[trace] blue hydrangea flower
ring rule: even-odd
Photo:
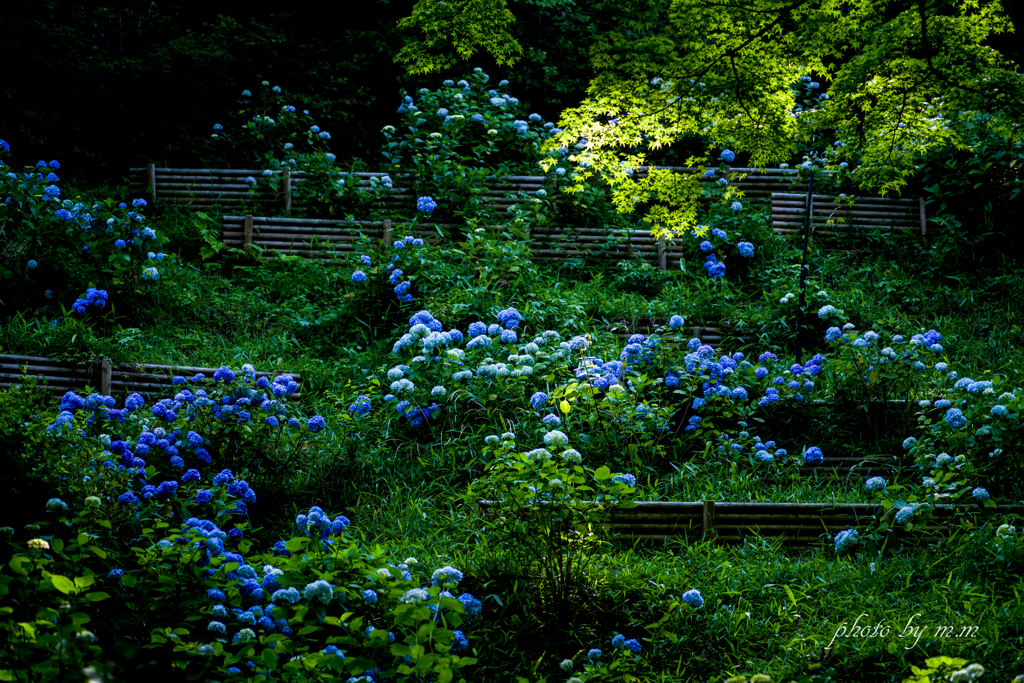
[[[130,505],[136,507],[138,506],[140,502],[138,497],[131,492],[125,492],[118,497],[118,502],[121,504]]]
[[[944,417],[944,421],[955,430],[966,426],[967,420],[963,415],[961,410],[957,408],[949,408]]]
[[[804,457],[805,463],[812,465],[820,464],[823,460],[823,454],[819,447],[813,446],[805,450]]]
[[[539,410],[547,404],[548,400],[548,396],[546,393],[538,391],[531,396],[530,401],[531,404],[535,410]]]
[[[354,283],[361,283],[366,281],[367,277],[365,273],[361,270],[355,270],[351,278]]]
[[[713,251],[714,247],[710,241],[704,240],[706,241],[702,241],[699,247],[701,251],[707,253]]]
[[[458,584],[463,578],[463,572],[449,565],[435,570],[432,574],[431,579],[431,585],[435,586],[451,584]]]
[[[914,509],[910,506],[903,506],[897,513],[895,517],[896,524],[903,524],[908,522],[914,518]]]
[[[315,433],[321,431],[326,428],[326,424],[325,420],[322,416],[316,415],[308,419],[308,427],[310,431]]]
[[[731,205],[731,207],[732,211],[737,212],[741,211],[743,207],[742,204],[738,201],[734,201]]]
[[[681,595],[681,600],[695,609],[702,607],[704,603],[704,600],[697,589],[690,589]]]
[[[333,587],[327,582],[323,580],[317,580],[306,585],[303,593],[305,598],[310,601],[318,600],[326,604],[331,600],[334,591]]]
[[[611,643],[614,648],[619,649],[623,647],[625,642],[625,636],[621,634],[617,634],[612,638]]]
[[[430,215],[438,206],[431,196],[424,196],[417,199],[417,210],[422,211]]]
[[[739,242],[737,245],[738,250],[741,257],[749,258],[753,257],[754,253],[754,247],[751,243],[743,241],[745,242]]]
[[[222,381],[228,383],[232,382],[235,378],[235,373],[226,366],[221,366],[213,375],[214,382],[220,382]]]
[[[719,158],[727,163],[732,163],[735,159],[735,153],[728,149],[724,149]]]
[[[247,176],[244,180],[245,183],[251,185],[255,184],[257,182],[255,177],[251,176]]]
[[[834,539],[835,551],[838,555],[842,553],[848,548],[856,545],[859,541],[859,535],[857,531],[853,529],[848,529],[838,533]]]
[[[865,483],[866,488],[870,491],[876,492],[884,490],[887,486],[887,482],[884,478],[877,476],[868,479]]]
[[[972,490],[972,497],[980,501],[984,501],[989,499],[989,494],[986,489],[978,487]]]

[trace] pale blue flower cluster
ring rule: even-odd
[[[853,529],[848,529],[838,533],[834,540],[835,553],[841,554],[851,547],[855,547],[859,542],[859,533]]]
[[[867,490],[874,492],[882,491],[887,488],[887,483],[885,479],[879,476],[868,478],[865,484]]]

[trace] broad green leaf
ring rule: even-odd
[[[64,576],[55,574],[50,577],[53,585],[57,590],[65,594],[70,594],[76,592],[75,583],[70,579]]]

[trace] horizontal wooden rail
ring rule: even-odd
[[[140,393],[149,400],[161,397],[174,387],[173,380],[174,376],[185,376],[188,381],[185,387],[193,387],[192,378],[197,374],[203,374],[211,381],[217,368],[152,364],[121,364],[115,365],[108,360],[97,360],[82,364],[70,363],[47,357],[8,355],[0,355],[0,389],[21,385],[24,378],[34,378],[41,383],[52,393],[62,395],[68,391],[83,392],[88,388],[102,395],[111,395],[122,399],[132,392]],[[257,372],[257,377],[271,378],[288,373],[300,386],[302,381],[300,373]],[[302,400],[299,392],[289,396],[289,400]]]
[[[225,244],[246,249],[253,245],[287,254],[303,255],[312,258],[330,258],[339,253],[352,253],[361,236],[390,242],[394,234],[418,237],[430,242],[438,240],[436,228],[452,231],[464,229],[461,224],[425,224],[417,226],[410,235],[408,230],[398,231],[399,224],[389,221],[347,221],[331,219],[300,219],[296,218],[228,215],[222,221],[222,240]],[[531,232],[531,254],[537,260],[560,261],[576,257],[618,261],[639,257],[653,260],[662,270],[679,264],[684,251],[680,244],[653,237],[649,232],[601,228],[577,229],[561,227],[545,227]]]
[[[811,223],[812,234],[819,237],[832,237],[842,234],[855,234],[874,229],[915,230],[923,237],[927,237],[927,214],[923,198],[913,199],[896,199],[872,197],[840,197],[829,195],[813,195],[811,206]],[[784,193],[771,193],[771,210],[773,229],[777,232],[785,234],[799,233],[804,229],[807,211],[806,194]]]
[[[22,384],[22,377],[30,377],[45,385],[51,393],[63,394],[68,391],[83,391],[87,388],[98,388],[101,382],[100,371],[100,363],[96,361],[82,364],[70,363],[47,357],[16,355],[0,355],[0,388],[8,388]]]
[[[129,168],[129,185],[133,194],[144,195],[155,201],[184,204],[202,208],[281,204],[287,212],[293,205],[292,196],[294,190],[309,179],[309,174],[302,171],[271,170],[270,176],[280,181],[276,192],[266,187],[263,169],[211,169],[159,168],[150,164],[145,167]],[[494,209],[502,210],[534,198],[537,190],[547,189],[552,197],[559,177],[552,173],[546,175],[489,177],[485,179],[487,189],[483,190],[484,204]],[[767,200],[773,192],[792,190],[802,182],[794,169],[778,169],[733,168],[729,172],[730,183],[743,192],[745,199]],[[387,175],[392,179],[392,187],[377,200],[385,205],[411,207],[417,198],[413,174],[373,172],[340,172],[340,177],[356,177],[358,187],[368,189],[375,178],[378,182]],[[701,173],[705,169],[685,167],[659,167],[659,169],[680,173]],[[648,175],[649,168],[645,166],[639,169],[634,177],[640,180]],[[256,178],[255,191],[251,193],[245,177]],[[701,182],[714,183],[719,179],[715,178],[701,178]]]
[[[641,501],[632,509],[611,509],[607,526],[615,538],[622,541],[651,540],[655,541],[700,536],[725,544],[737,544],[762,538],[781,541],[784,546],[810,546],[833,542],[835,535],[845,529],[861,527],[886,511],[880,504],[775,503],[699,501],[695,502]],[[974,524],[994,511],[974,505],[940,505],[934,506],[931,519],[926,521],[920,516],[916,521],[917,533],[907,533],[900,527],[890,530],[887,535],[893,540],[914,542],[922,533],[932,535],[948,531],[951,521],[958,515],[969,516]],[[478,503],[485,514],[495,514],[500,507],[496,502],[484,500]],[[1017,505],[998,508],[1001,513],[1024,514],[1024,506]]]
[[[654,323],[643,325],[636,325],[625,322],[616,322],[605,325],[602,329],[611,333],[623,342],[635,334],[642,334],[648,336],[658,333],[659,328],[661,328],[660,335],[681,333],[693,337],[699,338],[702,343],[716,349],[720,347],[723,342],[728,336],[727,328],[720,326],[695,326],[689,325],[674,331],[668,327],[668,320],[661,323]],[[663,336],[659,336],[660,342],[672,344],[687,343],[690,339],[674,340],[670,341]],[[743,338],[737,338],[738,342],[743,342]]]

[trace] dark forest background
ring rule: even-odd
[[[522,101],[551,120],[583,96],[590,74],[586,51],[601,21],[586,1],[532,0],[509,3],[517,18],[516,34],[526,53],[513,69],[497,68],[484,52],[457,72],[410,80],[392,59],[405,38],[395,24],[412,10],[412,0],[370,0],[340,21],[297,4],[295,11],[262,11],[237,3],[190,0],[85,4],[56,0],[9,3],[2,12],[8,68],[4,72],[0,104],[2,136],[12,145],[14,167],[36,162],[36,157],[57,158],[76,180],[119,181],[130,167],[154,161],[159,166],[195,166],[204,160],[212,124],[228,117],[242,89],[257,90],[262,80],[283,87],[298,108],[308,108],[323,128],[332,131],[331,147],[341,162],[355,156],[375,164],[381,126],[399,121],[396,112],[403,88],[435,87],[446,77],[460,78],[474,66],[481,66],[496,80],[509,78]]]

